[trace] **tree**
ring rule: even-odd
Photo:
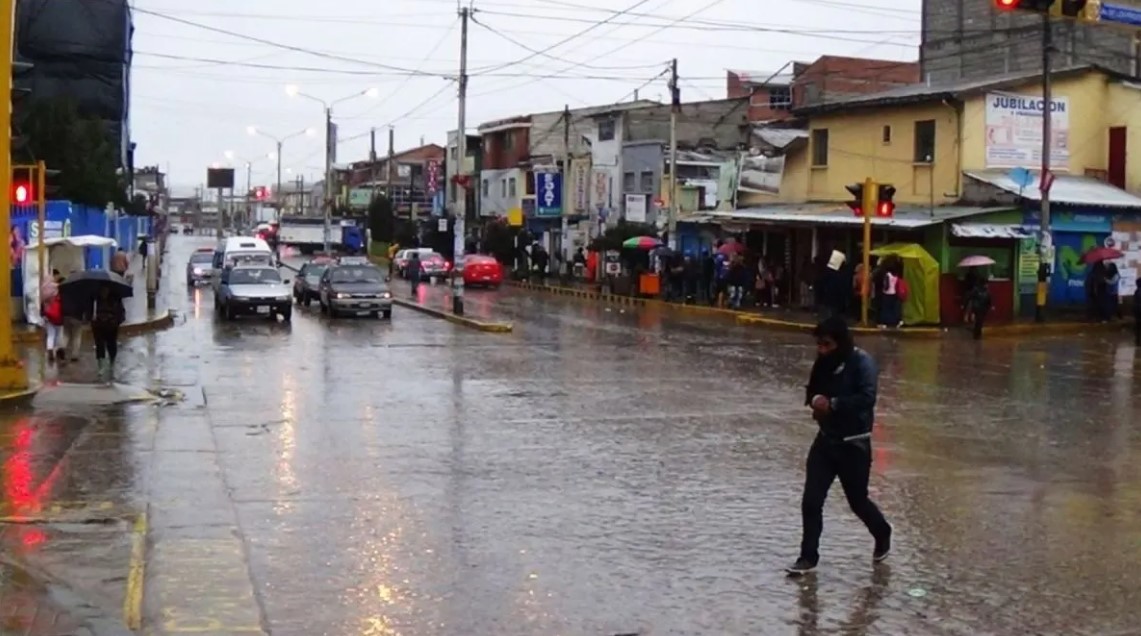
[[[368,224],[373,242],[392,243],[395,233],[395,222],[392,203],[385,195],[377,195],[370,203],[368,210]]]
[[[129,208],[124,180],[117,170],[117,151],[105,124],[97,118],[81,115],[75,101],[69,98],[36,99],[28,107],[21,129],[29,141],[15,160],[22,163],[33,163],[37,160],[44,161],[49,170],[60,171],[48,180],[60,197],[79,204],[102,208],[108,203],[123,208]]]

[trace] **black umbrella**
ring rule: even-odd
[[[60,292],[76,293],[95,297],[102,288],[108,288],[113,296],[120,298],[133,297],[133,285],[118,274],[105,270],[86,270],[72,273],[60,285]]]

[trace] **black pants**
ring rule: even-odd
[[[823,506],[832,483],[838,476],[852,512],[861,519],[873,537],[885,537],[889,531],[889,525],[879,509],[868,497],[868,488],[871,464],[870,440],[844,443],[832,443],[817,436],[807,456],[806,477],[802,501],[803,533],[800,557],[815,563],[819,560],[819,542],[823,527]]]
[[[96,359],[101,360],[108,357],[112,365],[117,358],[119,325],[115,324],[110,324],[94,323],[92,326],[92,334],[95,346],[96,354]]]
[[[980,311],[976,310],[973,314],[973,338],[977,340],[981,339],[987,312],[985,311]]]

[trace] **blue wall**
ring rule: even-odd
[[[149,218],[124,216],[117,218],[110,217],[101,209],[75,205],[68,201],[47,201],[45,232],[49,238],[65,234],[70,236],[89,235],[105,236],[115,239],[120,247],[132,253],[136,248],[139,234],[150,234],[151,223]],[[38,219],[36,206],[14,206],[11,210],[9,244],[16,235],[24,246],[29,242],[29,236],[35,236]],[[88,269],[99,269],[105,267],[106,250],[98,248],[88,248],[85,255]],[[13,262],[12,281],[13,296],[19,296],[23,294],[20,262]]]

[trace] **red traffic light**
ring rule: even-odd
[[[883,201],[879,203],[877,211],[877,216],[883,218],[889,218],[894,215],[895,203],[888,201]]]
[[[12,184],[11,201],[16,204],[24,205],[33,203],[35,199],[35,192],[30,182],[14,181]]]
[[[1018,8],[1021,0],[996,0],[996,7],[1001,10],[1013,10]]]

